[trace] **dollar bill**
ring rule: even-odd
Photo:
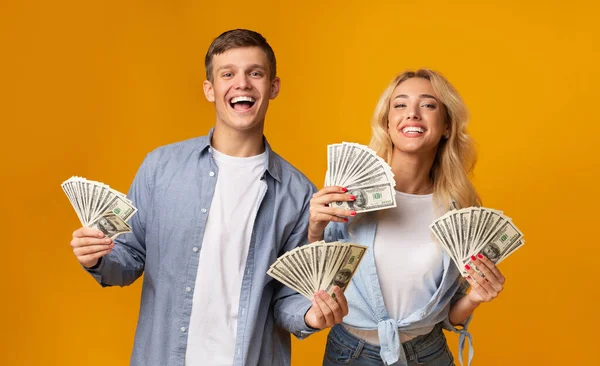
[[[329,243],[321,241],[297,248],[282,255],[270,266],[267,274],[285,285],[293,289],[307,298],[312,300],[313,294],[320,290],[324,290],[334,297],[333,286],[339,286],[344,292],[347,287],[366,251],[367,247],[358,244],[337,242]]]
[[[492,262],[498,264],[524,244],[523,235],[508,216],[501,211],[489,208],[479,207],[468,207],[457,210],[451,210],[434,221],[430,226],[432,233],[449,255],[463,275],[467,274],[465,265],[469,266],[482,276],[483,274],[477,266],[478,260],[472,260],[473,257],[477,258],[478,254],[484,255]]]
[[[392,186],[388,184],[378,184],[380,185],[357,187],[347,192],[357,198],[353,201],[344,202],[336,202],[332,203],[331,207],[353,210],[358,213],[378,210],[397,206],[396,205],[395,196],[395,192]]]
[[[124,194],[113,189],[103,183],[76,176],[72,176],[60,185],[69,200],[83,226],[92,227],[100,225],[108,227],[107,231],[121,233],[131,229],[128,224],[123,225],[123,223],[129,220],[137,211],[133,204]],[[111,213],[116,216],[121,220],[117,220],[107,213]]]
[[[335,298],[335,294],[333,292],[333,287],[338,286],[343,293],[348,286],[362,259],[368,247],[353,244],[349,244],[349,250],[347,250],[340,265],[336,266],[337,270],[334,273],[332,278],[328,281],[329,283],[325,290],[330,295]]]
[[[99,217],[93,222],[90,225],[90,227],[97,229],[103,232],[105,236],[113,239],[121,234],[131,232],[131,227],[122,219],[117,215],[110,211],[107,211],[106,213]]]

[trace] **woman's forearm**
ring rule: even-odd
[[[463,323],[473,312],[479,305],[478,303],[474,303],[467,297],[469,296],[464,296],[455,302],[451,307],[449,313],[449,320],[451,324],[455,326]]]

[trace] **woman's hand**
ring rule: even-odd
[[[309,226],[308,233],[308,240],[311,242],[322,240],[325,228],[329,222],[346,222],[349,220],[345,216],[356,216],[356,211],[329,207],[327,205],[332,202],[347,201],[354,201],[355,197],[346,193],[348,189],[337,186],[329,186],[322,189],[313,195],[310,204]]]
[[[477,273],[473,268],[468,265],[465,265],[465,269],[469,275],[466,278],[471,286],[471,290],[466,296],[472,304],[477,305],[483,302],[488,302],[496,298],[503,289],[505,279],[494,263],[486,257],[479,253],[477,256],[471,256],[471,263],[482,273],[484,277]]]

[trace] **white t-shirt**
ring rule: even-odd
[[[418,195],[408,194],[396,191],[397,207],[388,209],[378,221],[374,244],[374,256],[381,289],[388,314],[392,319],[400,320],[428,304],[439,285],[443,274],[443,257],[441,245],[433,239],[429,226],[437,217],[434,208],[433,195]],[[372,344],[379,344],[378,334],[377,330],[367,331],[347,327],[349,331]],[[429,333],[434,328],[431,326],[400,334],[401,341],[406,341],[417,336]]]
[[[258,208],[259,200],[267,186],[261,179],[265,171],[266,153],[246,158],[230,157],[211,148],[212,154],[218,167],[217,181],[202,243],[194,291],[185,362],[187,366],[206,365],[232,365],[236,340],[239,299],[241,287],[252,231]]]

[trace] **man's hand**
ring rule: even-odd
[[[348,305],[344,294],[338,286],[334,286],[333,290],[336,297],[335,299],[325,292],[326,291],[321,290],[314,294],[312,302],[312,306],[307,312],[305,316],[305,322],[310,328],[321,329],[332,327],[333,325],[341,323],[344,316],[348,315]]]
[[[73,238],[70,244],[76,257],[80,264],[87,268],[93,267],[98,263],[99,259],[110,252],[114,246],[112,239],[108,238],[99,230],[86,227],[82,227],[73,232]]]

